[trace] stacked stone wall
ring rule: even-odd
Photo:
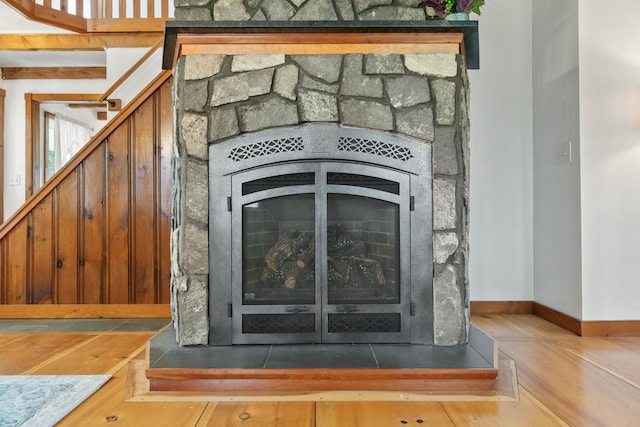
[[[453,345],[466,342],[468,333],[467,224],[468,190],[468,83],[462,57],[454,54],[382,55],[343,55],[194,55],[181,58],[176,69],[175,102],[176,144],[174,154],[174,232],[172,244],[172,309],[179,343],[183,345],[207,344],[209,332],[208,311],[208,279],[210,275],[208,257],[208,146],[245,133],[308,122],[330,122],[403,134],[433,146],[433,224],[424,224],[433,229],[434,283],[434,317],[433,326],[435,345]],[[176,0],[175,19],[185,21],[392,21],[425,20],[424,10],[418,6],[421,0]]]

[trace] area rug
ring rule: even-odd
[[[38,427],[53,426],[101,387],[104,383],[110,379],[112,375],[29,375],[27,376],[0,376],[0,427],[18,426],[25,427]]]

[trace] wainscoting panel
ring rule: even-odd
[[[136,304],[153,305],[169,303],[170,262],[169,257],[171,208],[172,80],[171,72],[164,72],[98,134],[60,171],[23,205],[21,209],[0,227],[0,303],[4,305],[25,304],[117,304]]]

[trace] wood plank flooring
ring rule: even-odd
[[[640,420],[640,337],[624,338],[581,338],[532,315],[485,315],[472,317],[473,324],[495,339],[502,357],[516,361],[519,400],[461,401],[454,399],[425,402],[323,401],[311,402],[297,401],[265,402],[165,400],[161,401],[129,400],[132,385],[127,382],[129,363],[142,363],[144,343],[153,336],[153,332],[130,332],[0,333],[0,374],[92,374],[109,373],[114,375],[110,381],[63,420],[59,426],[186,426],[298,427],[489,426],[639,426]]]

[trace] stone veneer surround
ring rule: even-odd
[[[174,150],[174,227],[172,245],[172,309],[178,342],[182,345],[207,345],[209,337],[208,289],[210,275],[208,257],[208,146],[245,133],[311,122],[328,122],[403,134],[433,146],[433,277],[434,345],[453,345],[466,342],[468,334],[468,290],[467,267],[468,237],[467,217],[468,195],[468,82],[462,56],[453,54],[377,55],[276,55],[197,55],[181,57],[176,68],[175,103],[176,143]],[[186,1],[176,2],[176,18],[194,20],[260,20],[313,19],[322,20],[387,19],[391,20],[424,19],[424,12],[416,7],[357,0],[352,4],[346,1],[309,0],[292,3],[274,0],[243,2],[239,0],[219,0],[213,3]]]

